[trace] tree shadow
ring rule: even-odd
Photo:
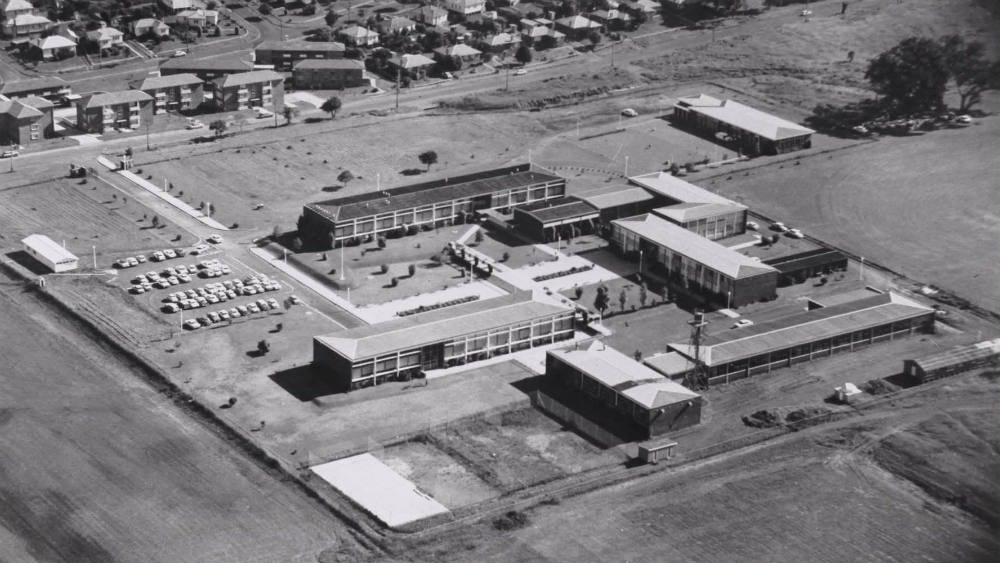
[[[302,402],[308,402],[324,396],[342,393],[333,377],[311,364],[299,366],[274,373],[269,378],[298,400]]]
[[[256,349],[245,352],[247,353],[246,354],[246,355],[251,358],[258,358],[263,357],[266,353],[260,351]]]

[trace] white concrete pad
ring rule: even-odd
[[[369,453],[365,453],[312,467],[312,471],[367,510],[388,526],[397,527],[433,516],[449,513],[448,509],[426,494],[417,489],[416,485],[403,477]]]
[[[317,108],[318,108],[324,103],[324,99],[314,94],[308,92],[299,91],[291,93],[286,93],[284,99],[286,104],[289,103],[293,105],[298,105],[298,103],[303,102],[310,104]]]

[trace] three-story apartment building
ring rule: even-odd
[[[153,98],[144,92],[137,90],[127,90],[115,92],[92,94],[84,97],[77,102],[77,127],[85,132],[100,134],[110,129],[137,129],[145,126],[152,122],[154,103]]]
[[[259,70],[244,73],[232,74],[216,79],[211,83],[213,92],[214,104],[219,111],[235,111],[248,109],[256,107],[268,107],[277,112],[283,111],[284,79],[282,75],[271,70]]]
[[[143,80],[138,89],[146,93],[154,99],[153,113],[160,113],[171,111],[191,111],[197,109],[202,103],[204,99],[203,81],[193,74],[178,74],[166,76],[150,77]]]

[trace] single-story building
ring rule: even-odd
[[[54,272],[62,272],[74,270],[78,267],[78,258],[67,250],[45,235],[33,234],[21,240],[24,250],[29,254]]]
[[[210,26],[218,26],[219,18],[219,12],[216,10],[210,10],[201,8],[184,10],[179,12],[174,16],[176,22],[196,27],[203,28]]]
[[[811,136],[815,131],[790,121],[774,116],[732,100],[722,100],[703,94],[696,97],[679,98],[673,109],[673,123],[678,126],[688,128],[704,135],[714,137],[718,134],[725,134],[734,145],[744,154],[753,156],[781,154],[811,147]]]
[[[352,239],[406,228],[428,225],[444,225],[481,210],[492,209],[505,210],[532,202],[558,198],[565,194],[566,180],[527,163],[513,166],[395,188],[379,192],[375,191],[308,204],[304,207],[301,231],[306,237],[323,242],[333,240],[335,244]]]
[[[51,35],[47,37],[38,37],[32,38],[29,42],[31,51],[35,57],[44,60],[59,60],[75,56],[77,51],[77,43],[69,39],[59,35]]]
[[[170,36],[170,27],[160,20],[155,18],[142,18],[133,22],[133,33],[135,37],[141,38],[146,36],[165,37]]]
[[[614,220],[638,215],[649,212],[663,202],[648,191],[640,187],[623,186],[610,189],[603,188],[578,194],[578,197],[598,210],[601,224],[609,224]]]
[[[105,26],[96,30],[88,31],[86,35],[89,40],[97,45],[103,51],[124,46],[124,34],[120,31],[112,27]]]
[[[365,77],[365,70],[364,65],[361,61],[349,59],[309,59],[300,61],[293,66],[293,80],[295,88],[302,89],[327,90],[363,86],[369,84]]]
[[[563,33],[571,40],[575,41],[587,38],[593,32],[598,31],[602,27],[600,23],[591,20],[581,15],[576,15],[562,18],[555,20],[555,28]]]
[[[628,259],[639,262],[641,272],[649,272],[692,291],[722,306],[735,307],[776,297],[777,279],[778,273],[776,269],[684,228],[655,214],[647,214],[612,221],[611,245],[614,250]]]
[[[474,48],[463,43],[459,43],[454,45],[440,47],[434,50],[435,59],[440,61],[446,58],[456,58],[462,61],[463,65],[472,65],[482,61],[482,52]]]
[[[482,51],[495,54],[505,52],[520,45],[521,40],[520,35],[504,32],[483,37],[478,44]]]
[[[302,42],[265,41],[255,47],[255,63],[259,65],[273,65],[276,70],[289,70],[299,61],[310,59],[343,59],[346,49],[345,44],[338,42]]]
[[[176,74],[172,75],[147,77],[138,85],[138,89],[151,96],[154,100],[154,113],[161,113],[169,111],[189,111],[196,110],[204,102],[204,91],[203,80],[192,74]]]
[[[804,311],[781,318],[742,328],[710,330],[704,338],[698,351],[688,342],[668,344],[668,348],[695,362],[703,363],[710,384],[726,383],[795,364],[862,348],[878,342],[893,340],[934,326],[935,310],[909,298],[891,291],[836,305]]]
[[[667,378],[599,341],[593,341],[587,346],[547,351],[545,378],[553,382],[586,395],[639,429],[647,439],[699,424],[703,399],[699,394]]]
[[[845,271],[848,267],[848,257],[841,252],[828,248],[822,247],[807,251],[765,260],[764,263],[776,268],[779,273],[779,286],[784,286],[796,283],[802,283],[808,278],[816,275],[838,271]]]
[[[513,211],[513,222],[519,233],[525,234],[536,240],[547,242],[559,240],[568,240],[579,235],[593,233],[596,229],[600,215],[597,209],[578,198],[570,196],[542,201],[516,207]]]
[[[412,79],[419,79],[424,77],[435,64],[433,60],[421,54],[397,54],[386,60],[387,66],[393,77],[399,72],[404,76],[408,76]]]
[[[313,337],[313,363],[333,380],[338,390],[345,392],[394,380],[407,380],[429,370],[451,367],[573,338],[575,311],[553,301],[534,300],[530,292],[519,292],[503,297],[481,300],[409,316],[386,322]]]
[[[407,34],[416,31],[417,22],[406,17],[400,16],[393,16],[378,23],[378,27],[383,35]]]
[[[904,360],[903,373],[919,382],[924,383],[963,372],[985,367],[1000,367],[1000,338],[963,346],[954,347],[948,350],[937,352],[918,358]]]
[[[356,25],[352,25],[338,31],[337,34],[346,44],[359,47],[366,47],[378,45],[380,40],[380,34],[376,31],[372,30]]]

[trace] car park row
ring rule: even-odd
[[[244,296],[251,296],[263,293],[267,291],[276,291],[281,289],[281,285],[277,282],[266,279],[262,280],[252,276],[247,278],[246,282],[239,280],[230,280],[209,284],[203,287],[173,293],[164,299],[165,303],[161,310],[167,313],[173,313],[183,310],[195,309]]]
[[[242,317],[278,309],[280,306],[276,299],[270,298],[266,300],[260,299],[247,305],[241,305],[233,307],[227,310],[223,309],[216,311],[209,312],[205,316],[184,321],[183,326],[185,329],[192,330],[209,326],[213,324],[231,320]]]
[[[198,264],[184,265],[166,268],[162,273],[152,271],[138,276],[132,280],[133,285],[129,289],[130,293],[140,294],[150,291],[154,288],[163,289],[182,283],[189,283],[195,275],[202,278],[212,278],[230,274],[232,269],[217,260],[206,260]]]

